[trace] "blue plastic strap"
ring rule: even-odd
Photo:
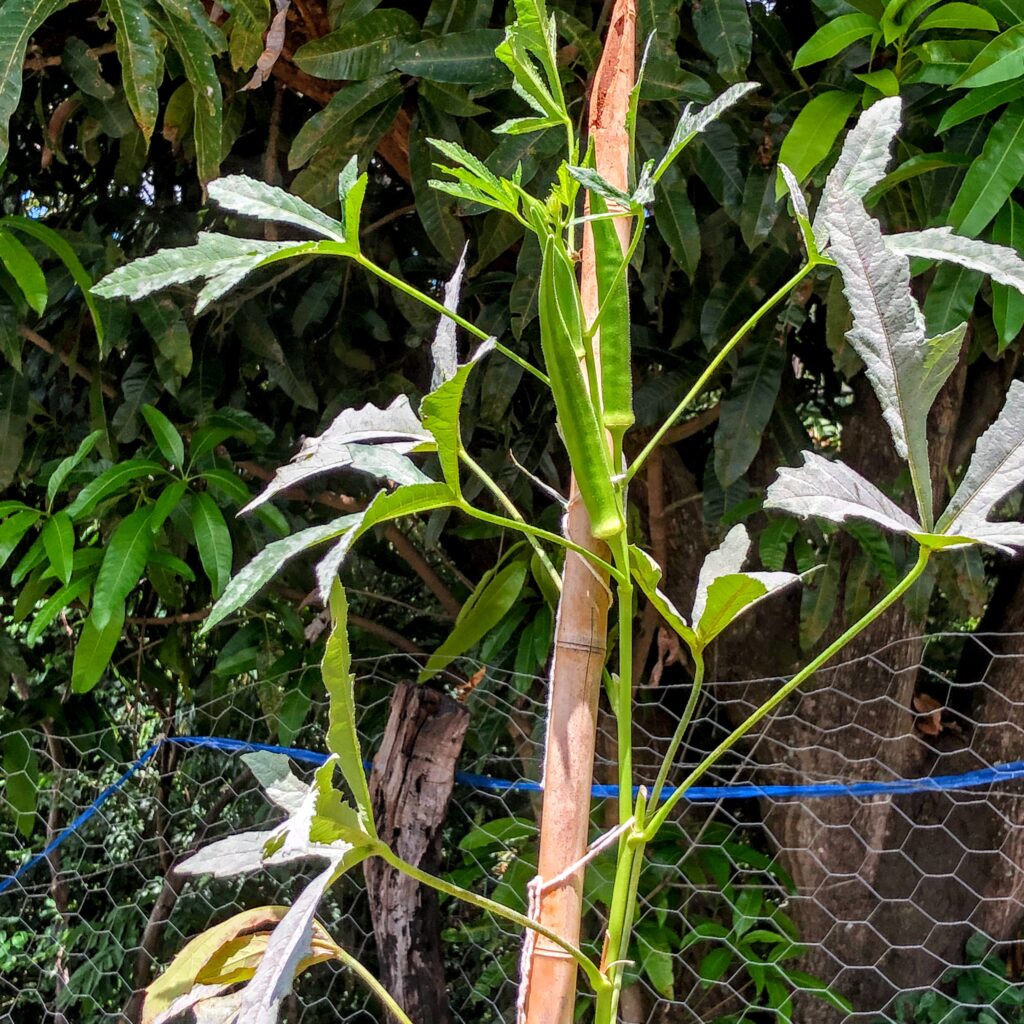
[[[703,802],[770,797],[778,799],[856,797],[904,794],[929,791],[960,791],[1024,778],[1024,760],[959,774],[880,782],[822,783],[798,785],[770,785],[740,784],[720,786],[690,787],[684,798],[693,802]],[[90,805],[48,843],[45,848],[0,882],[0,895],[11,888],[15,882],[44,860],[82,827],[154,757],[163,742],[194,749],[209,749],[232,753],[260,751],[284,755],[298,762],[318,766],[327,761],[327,755],[301,748],[286,747],[218,737],[184,736],[167,738],[151,746],[112,784],[104,789]],[[527,780],[504,780],[470,772],[456,772],[456,782],[472,788],[497,792],[542,792],[540,783]],[[613,785],[594,785],[591,790],[594,798],[612,798],[618,796],[618,787]],[[670,797],[676,790],[668,788],[663,791],[663,798]]]

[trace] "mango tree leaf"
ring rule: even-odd
[[[66,511],[58,511],[48,521],[42,531],[42,538],[47,557],[57,576],[65,585],[69,583],[73,569],[74,543],[75,543],[74,528]]]
[[[61,234],[37,220],[28,217],[11,215],[4,217],[2,222],[4,227],[29,235],[47,246],[62,262],[81,291],[89,310],[101,349],[104,339],[104,326],[98,305],[91,294],[92,279],[82,264],[73,248]]]
[[[859,100],[856,94],[834,90],[821,93],[810,100],[797,116],[783,141],[779,154],[779,161],[791,169],[798,183],[802,183],[827,156]],[[780,197],[785,189],[784,183],[780,180],[776,188],[776,195]]]
[[[329,600],[332,628],[326,644],[322,665],[323,681],[330,700],[327,741],[327,749],[337,757],[343,776],[356,803],[363,828],[371,834],[375,834],[372,806],[359,742],[354,691],[355,677],[351,669],[351,657],[347,627],[348,606],[344,589],[339,581],[335,581],[331,589]]]
[[[967,536],[1004,549],[1024,546],[1024,524],[990,522],[989,517],[1001,500],[1024,480],[1024,382],[1012,381],[1003,408],[996,420],[980,437],[966,474],[937,525],[937,530],[956,536]]]
[[[100,501],[109,496],[125,489],[129,483],[146,476],[166,476],[167,472],[164,466],[152,460],[140,459],[132,459],[115,465],[104,471],[83,488],[66,510],[73,520],[80,521],[88,517]]]
[[[170,465],[183,468],[185,458],[184,445],[181,436],[164,414],[149,404],[143,404],[140,408],[140,412],[147,423],[161,453]]]
[[[26,509],[21,511],[17,511],[6,519],[0,526],[0,568],[5,564],[19,543],[28,531],[43,514],[38,510],[32,509]],[[14,583],[20,582],[20,578]]]
[[[203,11],[196,17],[189,18],[170,16],[160,19],[160,25],[181,59],[187,79],[192,88],[193,106],[193,137],[195,142],[197,171],[200,181],[204,184],[216,178],[219,171],[223,145],[223,99],[221,86],[212,55],[226,48],[226,42]]]
[[[470,373],[476,364],[494,348],[493,339],[481,344],[467,362],[458,366],[455,374],[423,399],[420,410],[423,426],[434,436],[445,481],[457,496],[460,492],[459,469],[459,455],[462,445],[459,419],[463,395]]]
[[[316,567],[316,576],[319,592],[323,600],[327,602],[339,570],[353,544],[375,525],[405,516],[452,506],[457,504],[456,494],[445,484],[432,482],[401,486],[391,493],[379,492],[364,511],[343,519],[351,521],[352,525]]]
[[[418,678],[418,682],[423,683],[434,677],[455,659],[475,647],[508,613],[518,600],[529,571],[529,559],[524,548],[517,544],[518,551],[502,564],[487,572],[481,579],[468,600],[463,604],[451,632],[428,660]]]
[[[25,378],[13,368],[7,367],[0,370],[0,488],[5,488],[12,482],[21,462],[27,425],[28,403],[28,387]]]
[[[727,396],[721,401],[719,423],[714,437],[715,473],[723,487],[727,487],[744,475],[759,450],[763,433],[772,414],[781,383],[783,370],[787,359],[785,347],[779,344],[774,336],[768,336],[758,344],[746,346],[743,350]]]
[[[48,289],[46,279],[37,261],[19,240],[8,231],[0,230],[0,261],[13,279],[28,304],[37,314],[42,315],[45,311],[48,299]]]
[[[211,585],[212,593],[215,599],[222,594],[231,576],[233,550],[230,532],[220,509],[212,497],[206,491],[192,495],[191,519],[201,563]]]
[[[1024,25],[1014,25],[988,43],[974,59],[955,84],[956,88],[975,88],[989,86],[1018,79],[1024,74]],[[934,14],[939,14],[947,7],[953,5],[944,5]],[[991,26],[996,27],[993,18]]]
[[[939,265],[926,295],[923,310],[928,331],[933,333],[950,330],[956,325],[967,322],[972,316],[976,297],[983,280],[983,274],[952,263],[944,263]]]
[[[6,0],[0,7],[0,164],[6,160],[10,144],[9,122],[18,105],[21,96],[23,79],[23,64],[28,43],[39,27],[56,12],[67,6],[69,0]]]
[[[942,4],[938,9],[930,12],[916,27],[916,31],[922,32],[933,29],[946,28],[981,31],[998,32],[1000,27],[994,17],[982,7],[969,3],[955,1]]]
[[[844,290],[853,315],[853,326],[847,337],[864,363],[899,454],[908,461],[921,519],[927,529],[932,524],[932,499],[926,421],[934,399],[956,365],[963,338],[963,328],[925,341],[924,319],[910,291],[909,263],[887,249],[878,224],[868,216],[860,199],[843,191],[828,194],[825,222],[831,240],[829,252],[842,272]]]
[[[108,540],[95,585],[90,620],[98,630],[102,631],[116,611],[123,608],[125,599],[140,579],[146,566],[153,540],[149,523],[151,508],[147,506],[138,509],[127,516],[116,527]]]
[[[144,5],[134,0],[106,0],[105,8],[116,29],[115,41],[122,74],[122,82],[126,100],[147,143],[156,125],[159,111],[158,90],[164,75],[163,47],[164,41],[155,28],[146,12]]]
[[[844,192],[862,198],[883,179],[891,159],[892,146],[901,123],[902,104],[898,96],[877,101],[862,114],[845,139],[837,161],[827,179],[822,203],[815,217],[813,225],[814,234],[819,250],[823,250],[828,240],[825,218],[829,197]]]
[[[72,692],[79,694],[89,692],[99,681],[111,658],[122,633],[125,615],[124,603],[111,609],[109,607],[107,622],[101,629],[91,615],[85,622],[76,644],[72,667]]]
[[[955,263],[960,266],[986,274],[994,281],[1024,293],[1024,261],[1014,249],[954,234],[952,228],[947,226],[884,236],[887,249],[905,257],[917,257]]]
[[[495,55],[496,48],[501,44],[504,35],[501,30],[485,28],[459,32],[449,32],[442,35],[409,43],[394,56],[394,64],[402,73],[443,83],[468,84],[483,88],[494,86],[507,79],[507,72]]]
[[[417,37],[420,28],[410,14],[400,9],[371,10],[361,17],[348,22],[335,31],[306,43],[297,50],[294,57],[295,62],[303,71],[320,78],[361,81],[390,70],[395,66],[395,59],[405,43]]]
[[[864,13],[843,14],[828,21],[814,33],[808,41],[802,45],[793,58],[793,68],[801,68],[831,58],[859,40],[880,32],[880,27],[876,18]]]
[[[264,183],[243,175],[231,175],[210,182],[208,189],[209,197],[221,206],[234,212],[261,220],[288,223],[341,243],[346,241],[343,225],[298,197],[278,187]]]
[[[971,165],[950,208],[948,220],[957,234],[976,237],[992,220],[1024,176],[1024,101],[1019,100],[1009,105],[990,130],[981,152]]]
[[[411,408],[407,396],[400,395],[385,409],[370,404],[341,412],[322,435],[304,441],[300,449],[291,462],[279,468],[265,490],[242,509],[242,513],[252,511],[283,490],[296,486],[317,475],[344,469],[360,469],[373,453],[389,452],[396,456],[394,478],[400,482],[421,482],[425,479],[403,455],[419,445],[430,442],[431,437]],[[413,472],[400,472],[403,461]],[[413,479],[401,479],[403,475]]]
[[[69,607],[75,601],[84,596],[93,584],[93,576],[82,576],[60,588],[40,606],[33,619],[32,624],[26,634],[26,641],[32,643],[41,638],[46,628],[50,625],[60,612]]]
[[[745,72],[751,56],[752,33],[748,10],[744,0],[703,0],[700,5],[694,7],[693,22],[702,50],[715,60],[718,72],[729,82],[734,82]]]
[[[980,117],[1001,106],[1021,98],[1024,94],[1024,80],[1017,79],[972,90],[945,110],[936,130],[941,133],[976,117]]]
[[[701,238],[696,212],[688,194],[686,182],[677,168],[671,167],[664,178],[664,185],[657,193],[654,206],[654,219],[659,232],[668,245],[673,258],[692,280],[701,258]]]
[[[802,518],[815,517],[838,523],[853,518],[868,520],[891,532],[912,534],[922,527],[870,482],[842,462],[828,460],[808,450],[803,455],[803,466],[781,468],[775,481],[767,489],[764,505],[765,509],[777,509]]]
[[[254,597],[281,569],[288,560],[311,547],[335,538],[343,534],[361,518],[362,513],[339,517],[331,523],[313,526],[268,545],[237,574],[232,579],[204,622],[200,632],[205,633]]]
[[[4,778],[3,799],[9,806],[17,829],[26,839],[31,837],[36,821],[39,775],[38,759],[25,734],[20,732],[9,733],[4,742]]]
[[[335,94],[325,108],[304,121],[292,142],[288,155],[288,167],[294,170],[304,165],[319,152],[330,147],[337,149],[346,143],[351,127],[359,118],[400,94],[402,90],[401,75],[390,72],[364,81],[352,82]]]
[[[1024,297],[1017,288],[998,283],[992,283],[992,317],[998,336],[998,346],[1000,353],[1015,340],[1024,327]],[[995,220],[992,231],[993,241],[1009,248],[1016,254],[1024,250],[1024,209],[1015,201],[1011,199],[1002,207]]]

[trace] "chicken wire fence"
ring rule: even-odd
[[[821,673],[702,781],[702,799],[686,802],[648,851],[622,1014],[630,1022],[758,1023],[780,1019],[774,1006],[793,993],[793,1021],[1024,1022],[1021,976],[1024,900],[1024,634],[945,634],[905,639]],[[257,680],[218,700],[179,711],[172,724],[129,709],[125,735],[31,736],[41,780],[34,822],[6,813],[0,829],[0,1021],[136,1022],[139,989],[192,935],[244,908],[291,902],[313,871],[277,869],[229,880],[184,879],[172,873],[175,860],[212,840],[275,818],[237,750],[282,741],[281,714]],[[544,681],[462,661],[448,671],[451,688],[470,710],[469,733],[446,818],[442,869],[452,880],[519,908],[533,871],[539,794],[526,784],[539,778],[544,722]],[[449,900],[440,906],[446,984],[453,1022],[514,1021],[520,935],[503,921]],[[382,1021],[380,1007],[347,971],[324,964],[303,973],[281,1016],[289,1024]],[[692,765],[780,684],[780,678],[715,683],[708,687],[679,763]],[[362,871],[345,875],[321,905],[320,918],[334,938],[374,972],[379,967]],[[667,679],[638,693],[636,777],[652,777],[690,685]],[[379,743],[395,682],[416,677],[417,660],[405,655],[356,662],[365,752]],[[614,864],[610,853],[588,869],[584,931],[595,956]],[[290,747],[322,752],[327,709],[314,701],[301,727],[285,736]],[[601,715],[596,782],[614,779],[612,732]],[[613,822],[614,801],[594,798],[594,834]],[[160,741],[163,733],[239,741],[217,746]],[[149,752],[144,763],[125,761],[124,749]]]

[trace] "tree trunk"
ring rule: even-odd
[[[429,687],[402,682],[394,693],[387,727],[370,776],[370,789],[379,835],[401,858],[433,874],[440,867],[441,831],[454,781],[455,767],[468,724],[468,711],[454,700]],[[445,984],[436,893],[376,858],[366,861],[365,871],[383,984],[413,1021],[446,1024],[452,1020]]]

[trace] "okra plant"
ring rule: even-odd
[[[864,209],[864,194],[883,177],[900,121],[900,99],[883,99],[868,109],[849,134],[813,217],[792,173],[779,167],[806,254],[800,270],[758,308],[716,355],[643,450],[627,462],[622,442],[633,421],[628,278],[632,257],[648,226],[645,213],[664,174],[687,144],[757,84],[738,84],[700,111],[685,108],[662,160],[633,169],[628,191],[601,178],[567,108],[558,73],[555,27],[539,0],[515,0],[517,18],[497,52],[533,114],[501,125],[501,132],[559,131],[565,135],[565,157],[546,195],[537,197],[452,143],[436,142],[441,176],[434,187],[513,217],[538,239],[543,256],[538,297],[543,367],[457,314],[457,286],[448,289],[448,307],[374,264],[360,248],[358,222],[368,179],[351,163],[339,178],[340,218],[335,219],[282,190],[238,175],[210,183],[209,198],[230,212],[301,228],[316,241],[257,241],[209,232],[190,248],[165,250],[115,271],[93,290],[99,295],[137,297],[200,278],[199,312],[259,268],[289,258],[319,255],[347,259],[433,309],[443,321],[434,345],[436,386],[415,411],[403,395],[388,406],[346,410],[285,467],[250,509],[288,487],[345,465],[386,482],[365,509],[272,543],[232,579],[203,627],[208,631],[259,592],[287,560],[316,546],[327,548],[316,569],[317,585],[334,623],[322,665],[330,698],[329,759],[309,786],[290,775],[285,759],[256,754],[249,761],[270,797],[289,817],[281,826],[215,842],[177,868],[185,874],[225,876],[314,857],[326,865],[286,913],[270,907],[255,926],[250,911],[191,942],[148,993],[145,1021],[161,1024],[192,1008],[215,1021],[274,1021],[297,973],[325,959],[338,959],[363,976],[398,1021],[409,1019],[377,982],[314,921],[319,900],[340,875],[373,856],[433,887],[544,936],[574,958],[595,996],[595,1020],[613,1022],[628,958],[643,854],[694,784],[758,723],[912,587],[932,558],[947,548],[983,544],[999,549],[1024,548],[1024,524],[993,520],[1001,499],[1024,480],[1024,384],[1014,383],[1001,415],[984,435],[948,507],[935,515],[926,427],[929,408],[959,361],[966,325],[930,339],[910,285],[910,258],[951,262],[988,273],[994,281],[1024,291],[1024,263],[1014,251],[932,228],[887,237]],[[617,649],[606,675],[608,705],[620,723],[618,853],[602,963],[532,918],[405,863],[377,837],[355,724],[355,698],[346,628],[346,596],[339,574],[352,545],[378,523],[445,508],[522,535],[557,585],[554,552],[574,550],[610,581],[618,616]],[[664,435],[687,411],[745,336],[811,273],[840,273],[854,322],[848,339],[862,360],[913,486],[913,515],[842,463],[807,451],[801,466],[782,469],[766,493],[765,508],[830,521],[863,520],[911,539],[919,551],[911,569],[879,602],[780,688],[680,779],[674,761],[692,719],[704,678],[706,650],[737,617],[770,594],[800,582],[791,573],[745,571],[750,541],[743,525],[734,526],[703,564],[689,615],[677,609],[661,589],[662,569],[630,532],[630,483]],[[528,522],[466,449],[460,429],[460,407],[468,380],[482,359],[513,359],[552,393],[560,432],[600,553]],[[633,599],[639,589],[689,650],[695,674],[690,698],[654,783],[635,797],[630,751]],[[576,258],[586,222],[593,230],[599,298],[599,313],[587,322],[577,281]],[[759,985],[773,985],[773,1008],[788,1021],[793,1007],[783,968],[759,973]],[[454,324],[481,343],[466,363],[456,363]],[[493,506],[472,502],[462,488],[463,473],[477,478]],[[614,221],[629,219],[631,243],[623,249]],[[435,455],[438,472],[430,477],[417,456]],[[815,993],[843,1006],[842,998],[813,986]]]

